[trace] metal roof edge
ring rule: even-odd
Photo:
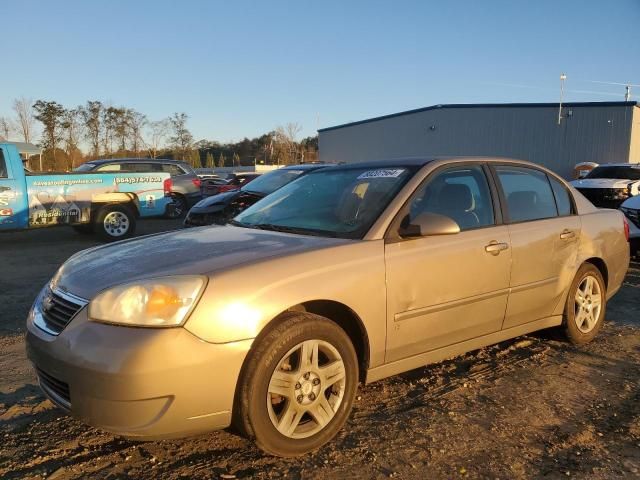
[[[374,122],[391,118],[418,113],[431,110],[450,108],[517,108],[532,107],[530,108],[558,107],[559,103],[497,103],[475,104],[441,104],[404,111],[371,118],[318,129],[318,133]],[[569,102],[563,103],[563,106],[570,107],[588,107],[623,106],[630,107],[634,106],[639,107],[638,102],[634,101],[621,101],[617,102]]]

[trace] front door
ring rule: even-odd
[[[8,153],[0,146],[0,230],[8,230],[25,228],[28,224],[28,217],[27,204],[24,191],[23,176],[12,171],[12,167],[8,161]]]
[[[448,216],[457,222],[461,230],[459,234],[423,237],[387,242],[385,248],[387,291],[387,349],[386,362],[397,360],[501,330],[504,317],[508,294],[511,255],[508,228],[496,221],[497,215],[484,168],[481,164],[465,164],[434,172],[417,191],[403,213],[413,218],[425,211]]]
[[[561,182],[537,169],[511,165],[495,166],[496,176],[506,204],[505,216],[509,224],[513,262],[511,275],[510,294],[503,328],[509,328],[551,316],[561,300],[568,284],[577,270],[577,248],[581,227],[580,219],[575,213],[569,194]]]

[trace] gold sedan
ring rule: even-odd
[[[598,209],[549,170],[526,162],[485,158],[448,158],[360,163],[316,170],[250,206],[227,226],[204,227],[150,236],[82,251],[68,260],[39,294],[28,317],[27,349],[43,390],[53,402],[91,425],[131,438],[150,439],[184,436],[233,426],[272,455],[293,456],[317,449],[336,435],[349,415],[359,381],[367,383],[493,343],[549,327],[559,327],[574,344],[592,341],[604,321],[606,302],[619,289],[628,266],[629,250],[622,213]]]

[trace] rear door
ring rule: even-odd
[[[509,328],[551,316],[563,295],[577,268],[577,249],[581,226],[569,193],[563,183],[541,170],[514,164],[492,165],[504,208],[503,215],[508,225],[511,242],[512,258],[510,293],[503,328]]]
[[[28,205],[26,197],[26,187],[24,183],[24,173],[14,171],[16,167],[9,162],[9,154],[0,146],[0,230],[20,229],[28,227]],[[18,164],[19,169],[23,167]]]
[[[498,331],[502,326],[507,302],[511,259],[507,226],[501,224],[499,211],[496,206],[485,168],[481,163],[445,167],[429,175],[424,185],[418,188],[409,203],[401,212],[398,218],[415,217],[426,212],[448,216],[457,222],[461,230],[459,234],[402,239],[389,238],[385,244],[385,253],[387,292],[387,362],[397,360]]]

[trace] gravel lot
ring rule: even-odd
[[[24,352],[24,320],[35,294],[68,256],[96,244],[92,237],[81,236],[67,229],[0,234],[0,254],[2,258],[0,327],[0,478],[253,478],[597,478],[640,478],[640,264],[634,262],[621,292],[610,302],[605,327],[596,341],[584,347],[574,347],[546,332],[509,341],[360,388],[353,414],[337,440],[317,452],[298,459],[279,459],[262,455],[251,443],[224,431],[185,440],[141,443],[127,441],[88,427],[60,412],[40,394]],[[139,234],[177,228],[180,222],[149,220],[139,223]]]

